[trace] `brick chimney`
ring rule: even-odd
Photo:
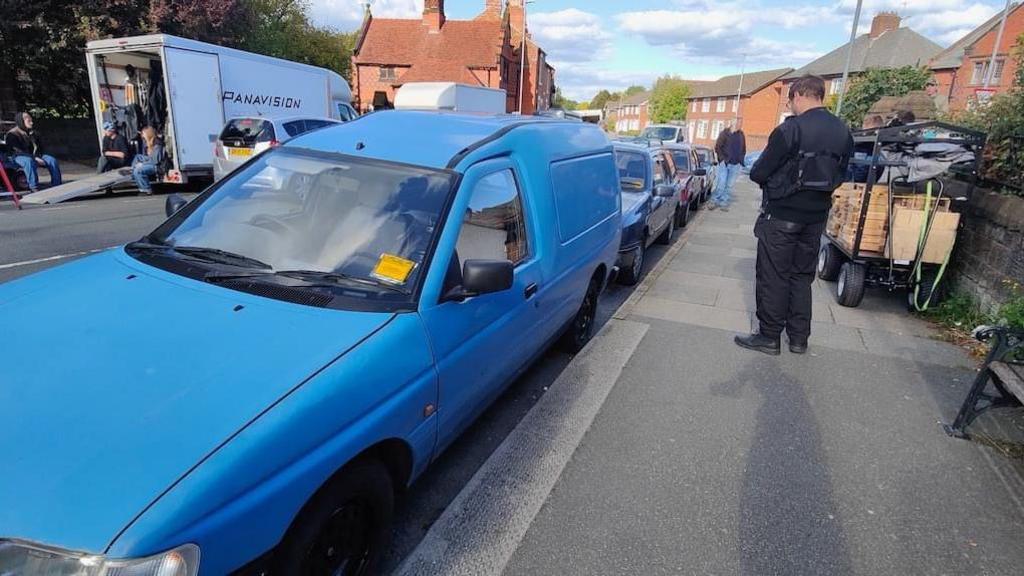
[[[521,32],[524,28],[525,24],[525,8],[523,0],[508,0],[507,5],[509,13],[510,23],[513,28]]]
[[[877,38],[885,32],[898,29],[901,22],[901,18],[897,13],[884,11],[877,14],[872,21],[870,32],[870,38]]]
[[[493,12],[500,13],[502,5],[502,0],[485,0],[485,12]]]
[[[431,32],[436,32],[440,30],[445,21],[444,0],[425,0],[423,14],[423,24],[428,27]]]

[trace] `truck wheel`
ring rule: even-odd
[[[861,302],[864,295],[866,276],[866,270],[864,266],[853,262],[848,261],[842,264],[838,278],[837,295],[837,300],[840,305],[847,307],[857,307]]]
[[[389,540],[394,502],[392,479],[383,465],[374,460],[355,464],[329,483],[308,502],[293,523],[280,548],[278,573],[317,576],[326,574],[359,576],[376,573],[376,565]]]
[[[562,348],[569,353],[576,353],[583,349],[593,336],[594,325],[596,321],[597,306],[600,289],[600,279],[596,277],[591,280],[583,301],[579,309],[562,338]]]
[[[676,226],[679,228],[685,228],[688,223],[689,219],[690,207],[689,201],[687,204],[678,206],[676,211],[675,218]]]
[[[642,275],[642,271],[645,258],[645,248],[646,240],[642,240],[640,245],[634,251],[631,264],[628,268],[621,270],[618,279],[619,283],[629,286],[637,285]]]
[[[827,243],[820,248],[817,266],[817,274],[820,279],[828,281],[835,281],[838,277],[845,258],[841,251],[831,243]]]
[[[673,235],[675,231],[675,227],[676,223],[674,217],[670,217],[666,227],[662,234],[657,238],[657,242],[662,245],[670,245],[672,241]]]

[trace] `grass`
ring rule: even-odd
[[[923,313],[923,317],[943,329],[943,339],[969,349],[974,356],[985,356],[988,347],[976,340],[970,335],[974,328],[983,325],[1000,325],[1024,329],[1024,293],[1018,283],[1007,281],[1013,297],[1005,303],[994,313],[988,313],[982,310],[971,296],[963,292],[957,292],[936,306]]]

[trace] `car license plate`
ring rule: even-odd
[[[227,148],[229,157],[242,157],[247,158],[251,156],[254,151],[250,148]]]

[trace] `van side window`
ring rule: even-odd
[[[456,247],[458,258],[463,262],[474,259],[508,260],[517,265],[529,257],[525,218],[520,192],[513,174],[509,168],[486,176],[477,182],[472,192],[468,209],[464,216]]]
[[[671,181],[671,172],[664,157],[660,154],[655,156],[654,183],[655,186]]]

